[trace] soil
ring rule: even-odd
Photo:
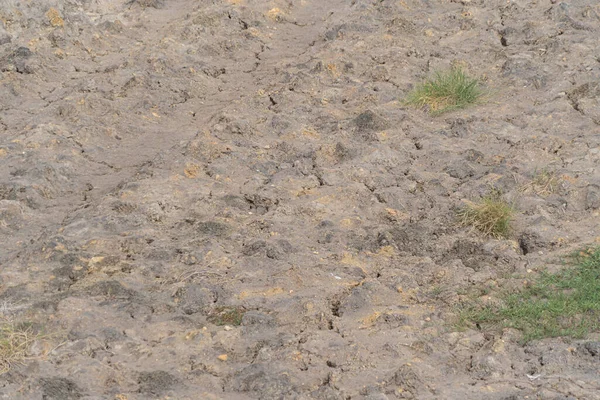
[[[41,330],[28,358],[0,377],[0,397],[10,399],[521,399],[600,399],[599,338],[538,340],[522,346],[519,331],[455,327],[456,308],[474,288],[484,288],[481,299],[494,302],[502,289],[522,287],[536,270],[562,268],[561,255],[600,240],[600,7],[589,1],[459,0],[1,0],[0,5],[0,307],[4,318],[33,323]],[[486,99],[474,107],[434,117],[401,101],[413,87],[432,72],[460,65],[489,89]],[[513,232],[508,240],[492,240],[456,224],[456,211],[467,200],[475,200],[497,188],[518,210]],[[558,185],[539,184],[539,171],[552,172]]]

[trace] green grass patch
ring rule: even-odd
[[[478,202],[469,202],[465,207],[458,211],[459,224],[463,226],[469,226],[478,230],[486,236],[491,236],[497,238],[507,238],[511,230],[511,223],[515,212],[513,207],[502,199],[501,193],[497,191],[493,191],[489,195],[485,197]]]
[[[523,333],[522,341],[526,342],[536,339],[551,337],[563,337],[582,338],[591,333],[600,331],[600,247],[576,253],[570,257],[570,265],[560,272],[554,274],[542,273],[527,287],[517,292],[501,294],[499,305],[483,305],[475,300],[470,304],[463,305],[459,313],[459,325],[479,324],[483,329],[515,328]]]
[[[233,326],[237,326],[241,325],[242,319],[244,314],[246,310],[242,307],[218,307],[208,316],[208,321],[218,326],[229,325]]]
[[[416,87],[413,91],[409,93],[406,99],[407,104],[419,107],[426,107],[432,115],[436,115],[450,111],[464,108],[477,102],[484,93],[479,84],[479,80],[468,76],[461,68],[455,67],[448,71],[442,72],[436,72],[432,77],[427,79]]]

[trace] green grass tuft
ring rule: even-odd
[[[461,226],[470,226],[478,230],[487,236],[491,236],[497,238],[507,238],[511,230],[511,224],[514,213],[514,208],[502,199],[500,192],[494,191],[477,203],[470,203],[458,212],[459,222]]]
[[[483,94],[478,79],[469,77],[461,68],[456,67],[444,72],[436,72],[433,77],[428,79],[409,93],[405,103],[419,107],[427,107],[432,115],[436,115],[450,111],[464,108],[469,105],[476,103]]]
[[[600,247],[581,252],[573,257],[573,265],[555,274],[543,273],[529,286],[517,292],[503,294],[499,305],[483,305],[475,301],[462,307],[459,313],[459,325],[463,326],[470,323],[477,323],[483,328],[515,328],[523,332],[522,342],[549,337],[563,337],[582,338],[591,333],[600,331]]]

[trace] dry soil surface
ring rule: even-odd
[[[303,399],[600,399],[600,343],[596,340],[545,339],[521,346],[516,330],[458,330],[452,322],[458,306],[473,287],[487,287],[483,300],[493,301],[497,290],[523,285],[525,275],[544,268],[560,268],[559,256],[598,239],[600,215],[600,7],[594,1],[501,0],[0,0],[0,310],[5,320],[30,323],[42,335],[28,348],[28,358],[0,376],[1,399]],[[489,92],[484,102],[469,109],[433,117],[423,110],[403,106],[402,98],[429,73],[459,65],[482,80]],[[494,187],[519,209],[510,240],[491,240],[456,224],[456,208],[489,192]],[[540,171],[550,171],[558,180],[550,188],[536,185]]]

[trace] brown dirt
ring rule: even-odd
[[[558,256],[600,239],[600,106],[600,7],[588,1],[378,0],[55,0],[35,1],[0,0],[0,309],[5,319],[36,324],[41,332],[25,360],[0,377],[0,395],[12,399],[544,399],[600,399],[597,340],[547,339],[521,346],[516,331],[455,330],[451,321],[464,293],[479,285],[491,288],[489,302],[500,288],[522,286],[524,275],[545,267],[559,268]],[[437,117],[402,105],[402,97],[430,72],[459,64],[483,80],[491,93],[482,105]],[[490,240],[456,224],[456,208],[487,193],[495,187],[519,210],[512,240]],[[536,171],[551,170],[559,180],[550,190],[536,190]]]

